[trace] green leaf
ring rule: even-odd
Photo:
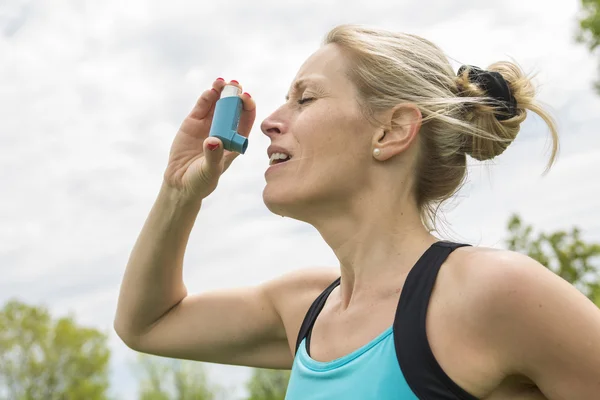
[[[109,387],[108,372],[110,353],[107,343],[107,336],[98,330],[77,325],[72,318],[53,319],[45,307],[30,306],[14,299],[6,303],[0,314],[0,393],[7,392],[10,399],[21,400],[43,399],[48,400],[104,400],[108,398],[107,392]]]
[[[581,0],[581,7],[578,19],[579,24],[579,28],[575,35],[575,40],[587,46],[590,52],[595,54],[600,44],[600,0]],[[595,89],[600,93],[600,81],[597,81],[594,85]]]

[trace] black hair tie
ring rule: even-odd
[[[469,81],[475,83],[484,90],[489,97],[493,98],[499,102],[499,111],[496,115],[497,120],[502,121],[512,118],[517,115],[517,102],[515,98],[512,94],[509,86],[507,82],[501,74],[497,72],[484,70],[474,66],[463,65],[459,69],[457,75],[461,76],[465,69],[468,69],[468,77]]]

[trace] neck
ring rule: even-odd
[[[336,213],[327,212],[327,217],[313,224],[334,252],[340,263],[341,274],[340,297],[341,302],[340,307],[347,308],[357,301],[361,303],[399,292],[399,287],[412,267],[427,248],[439,239],[428,232],[421,222],[418,210],[414,203],[406,201],[403,206],[383,204],[378,196],[379,201],[366,204],[364,198],[352,207],[330,207],[329,210],[336,209]]]

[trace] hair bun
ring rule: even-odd
[[[459,68],[457,76],[463,76],[466,71],[468,81],[474,83],[484,90],[486,95],[498,101],[498,109],[496,114],[496,118],[501,121],[509,119],[517,115],[517,101],[513,95],[509,85],[505,78],[499,72],[493,71],[487,71],[475,66],[464,65]]]
[[[477,134],[470,133],[464,137],[461,151],[480,161],[492,159],[503,153],[516,137],[520,129],[520,125],[525,119],[527,115],[526,108],[534,109],[534,103],[535,91],[530,81],[515,64],[507,62],[500,62],[491,65],[487,71],[473,66],[461,66],[456,79],[457,95],[464,98],[463,107],[464,119],[475,126]]]

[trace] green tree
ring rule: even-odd
[[[572,284],[600,307],[600,243],[586,243],[581,237],[580,228],[574,227],[569,231],[559,231],[551,233],[540,233],[534,235],[532,226],[523,224],[518,215],[513,215],[508,222],[509,237],[507,243],[509,249],[523,253],[538,261]]]
[[[141,374],[139,388],[139,400],[214,400],[225,398],[226,394],[224,389],[209,382],[203,363],[187,360],[173,359],[139,353],[138,358],[137,369]]]
[[[7,302],[0,312],[0,399],[21,400],[81,400],[103,400],[108,398],[107,393],[109,385],[108,372],[110,353],[107,343],[107,336],[95,329],[78,326],[71,316],[53,320],[47,308],[31,306],[15,300]]]
[[[576,39],[580,42],[586,44],[592,53],[596,53],[600,44],[600,0],[581,0],[581,10],[579,18],[579,28]],[[596,90],[600,93],[600,81],[596,81],[595,86]]]
[[[290,376],[290,370],[254,369],[252,376],[247,385],[249,396],[247,400],[284,400]]]

